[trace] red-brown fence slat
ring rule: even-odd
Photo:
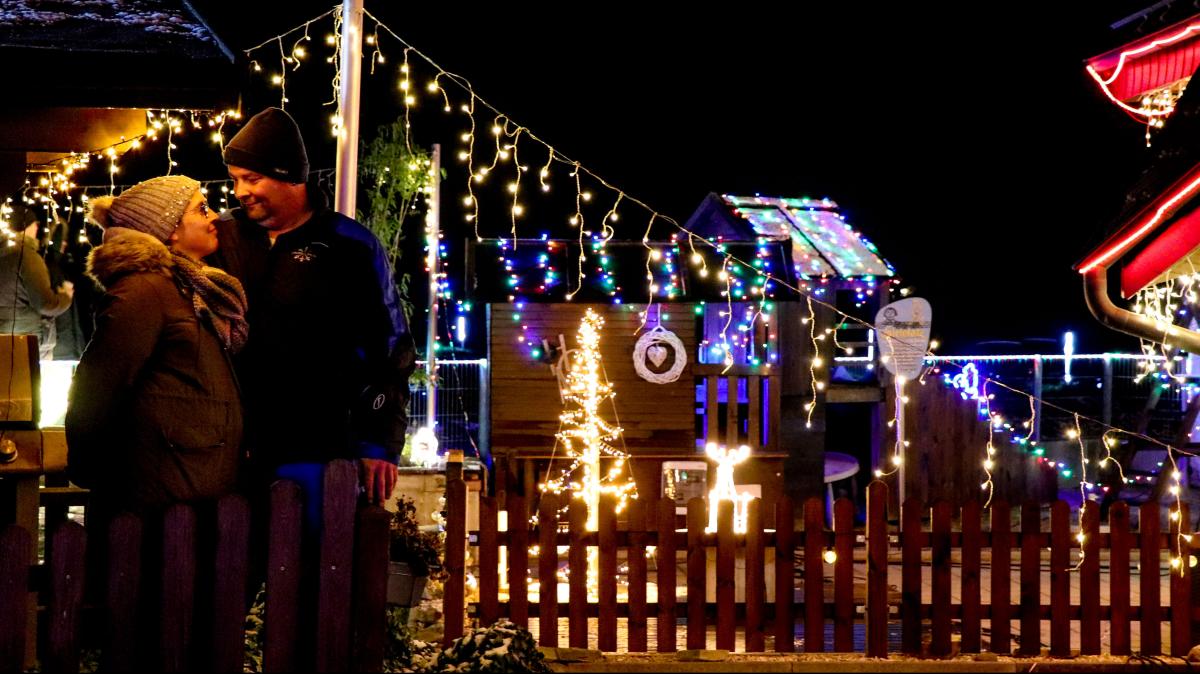
[[[982,546],[981,523],[981,507],[979,502],[972,498],[964,503],[961,512],[962,543],[961,556],[961,585],[960,589],[962,600],[961,638],[960,647],[963,653],[977,653],[981,651],[981,554]]]
[[[776,501],[775,518],[776,537],[775,546],[774,633],[775,648],[776,652],[795,652],[794,579],[795,568],[794,505],[790,496],[783,495]]]
[[[1162,653],[1161,633],[1160,550],[1160,538],[1161,528],[1159,518],[1160,508],[1158,500],[1149,500],[1140,507],[1139,516],[1141,640],[1140,652],[1145,655],[1157,655]]]
[[[834,504],[835,557],[834,568],[834,638],[833,651],[838,652],[851,652],[853,648],[853,632],[855,613],[853,576],[854,566],[853,550],[854,546],[854,504],[850,499],[840,498]]]
[[[268,531],[265,613],[272,617],[264,623],[263,667],[265,672],[290,672],[297,670],[296,649],[299,642],[297,631],[299,608],[299,596],[302,517],[302,497],[300,487],[293,482],[280,480],[270,487],[270,520]]]
[[[1006,501],[996,500],[991,505],[990,521],[991,539],[991,609],[989,651],[998,654],[1009,655],[1012,649],[1011,638],[1012,597],[1011,599],[1012,549],[1012,534],[1011,507]]]
[[[901,529],[902,565],[900,614],[901,624],[901,651],[909,655],[917,655],[921,653],[922,635],[921,608],[922,604],[922,519],[924,515],[924,505],[918,498],[908,498],[901,506]]]
[[[508,579],[509,591],[508,614],[512,622],[523,629],[528,629],[528,542],[529,528],[526,499],[514,491],[508,491],[506,499],[506,508],[508,543]]]
[[[164,672],[183,672],[189,670],[188,654],[192,636],[192,623],[194,606],[196,517],[193,509],[189,505],[177,504],[167,509],[162,519],[162,555],[157,568],[152,571],[159,580],[160,616],[160,670]]]
[[[647,569],[645,539],[646,520],[645,513],[655,504],[644,499],[633,499],[629,505],[627,522],[631,540],[627,555],[628,581],[628,612],[627,628],[628,632],[627,647],[630,652],[644,652],[648,650],[646,593]]]
[[[466,483],[461,478],[461,467],[456,477],[447,480],[445,495],[447,513],[446,518],[446,531],[443,566],[446,576],[444,583],[443,619],[444,623],[443,643],[447,645],[463,635],[465,626],[465,609],[466,549],[467,537],[466,526],[467,516]]]
[[[705,438],[707,442],[719,443],[719,390],[719,376],[710,374],[706,379],[706,404],[705,408],[706,430]]]
[[[574,648],[587,648],[589,635],[588,624],[588,598],[587,583],[588,549],[583,539],[586,533],[587,510],[586,503],[580,499],[572,499],[568,507],[569,534],[570,538],[568,555],[569,623],[569,645]]]
[[[1071,550],[1070,507],[1066,502],[1059,500],[1051,504],[1051,551],[1050,562],[1051,632],[1050,651],[1051,657],[1070,657],[1071,622],[1070,614],[1071,604],[1070,598]]]
[[[656,559],[658,594],[657,645],[658,652],[674,652],[676,648],[676,613],[677,609],[676,588],[677,569],[675,532],[676,524],[676,502],[672,499],[664,498],[658,501],[656,522],[658,535],[655,555]]]
[[[717,649],[734,650],[736,635],[736,555],[733,528],[734,504],[731,500],[720,500],[718,504],[717,528],[716,589],[717,616],[716,645]],[[735,390],[731,395],[731,397],[737,394]]]
[[[340,671],[349,669],[353,544],[355,513],[358,491],[357,465],[347,460],[336,460],[326,465],[324,474],[322,524],[320,539],[317,598],[316,663],[317,672]],[[449,497],[451,493],[447,484],[447,528],[445,569],[449,575],[445,587],[445,595],[448,599],[454,592],[450,581],[453,576],[452,533],[465,525],[465,515],[459,520]],[[452,617],[444,608],[445,636],[451,639],[454,633]],[[456,600],[461,602],[461,589]]]
[[[1035,656],[1040,654],[1041,561],[1040,507],[1037,502],[1027,501],[1021,507],[1021,526],[1022,542],[1020,572],[1020,625],[1021,635],[1018,653],[1022,656]]]
[[[216,531],[215,568],[213,572],[211,631],[212,637],[212,667],[214,671],[237,671],[243,667],[245,654],[245,632],[246,600],[249,566],[250,511],[246,498],[232,494],[221,498],[216,505]],[[386,542],[386,525],[381,535]],[[382,661],[382,647],[380,653],[380,666]]]
[[[538,564],[539,596],[538,608],[539,612],[539,645],[546,647],[558,647],[557,611],[558,606],[557,593],[557,584],[558,552],[556,539],[558,516],[558,498],[556,494],[549,492],[542,495],[538,511]],[[572,569],[573,576],[576,569]],[[584,574],[586,580],[586,570]]]
[[[889,547],[887,521],[888,487],[882,482],[874,481],[868,486],[867,495],[866,542],[867,550],[866,656],[876,658],[886,658],[888,653],[887,630],[889,616],[888,593],[888,551]]]
[[[136,614],[141,587],[142,541],[142,521],[131,513],[123,513],[113,518],[108,524],[107,541],[107,582],[105,590],[104,624],[105,640],[101,650],[104,671],[133,671],[137,665],[136,655],[139,644]]]
[[[599,546],[598,613],[598,649],[607,652],[615,652],[617,647],[616,595],[617,569],[616,520],[616,497],[611,494],[601,494],[600,501],[598,542]]]
[[[804,507],[804,606],[804,648],[805,652],[821,652],[825,651],[824,636],[824,581],[823,574],[824,528],[825,517],[823,500],[813,497],[806,501]]]
[[[686,642],[688,649],[706,649],[706,621],[705,614],[706,592],[707,550],[702,538],[707,521],[705,502],[701,497],[688,500],[687,509],[687,622]]]
[[[954,508],[948,501],[938,500],[932,507],[931,536],[932,585],[931,589],[932,609],[930,654],[936,657],[949,656],[951,651],[951,593],[952,581],[950,531]]]
[[[373,672],[382,672],[387,640],[387,608],[386,604],[389,563],[389,529],[391,515],[379,505],[371,505],[358,510],[354,555],[355,575],[353,621],[352,671]]]
[[[1129,656],[1132,652],[1130,605],[1131,581],[1130,577],[1131,561],[1130,549],[1131,543],[1129,505],[1123,502],[1112,503],[1109,512],[1110,544],[1110,576],[1109,580],[1110,612],[1110,654],[1120,656]]]
[[[1080,651],[1082,655],[1100,655],[1101,649],[1100,592],[1101,594],[1100,571],[1099,503],[1088,501],[1083,507],[1080,514],[1083,558],[1080,570],[1080,602],[1081,608],[1080,631]]]
[[[49,563],[49,576],[50,590],[47,606],[47,627],[46,650],[42,662],[44,672],[78,672],[80,667],[80,653],[79,632],[84,583],[86,534],[82,526],[72,521],[63,521],[58,524],[50,535],[56,553]]]
[[[746,566],[745,583],[746,618],[745,629],[745,651],[750,652],[761,652],[765,650],[765,641],[763,629],[764,585],[765,558],[761,498],[755,498],[747,504],[747,524],[745,562]],[[759,382],[755,378],[750,384],[755,388]]]
[[[31,533],[13,523],[0,530],[0,584],[0,672],[23,672],[26,647],[34,650],[35,644],[26,645],[27,618],[29,610],[29,584],[30,562],[33,551],[33,543]]]
[[[739,387],[740,377],[730,375],[725,377],[727,386],[726,419],[726,445],[731,448],[739,445],[739,425],[738,421],[739,401]]]
[[[479,623],[484,626],[491,626],[499,617],[499,553],[498,532],[499,506],[496,496],[481,495],[479,501],[479,532],[478,547],[479,569]]]
[[[1170,542],[1172,561],[1170,569],[1171,640],[1170,655],[1182,658],[1187,655],[1192,645],[1191,622],[1191,574],[1195,571],[1189,566],[1190,545],[1181,541],[1180,532],[1188,533],[1190,526],[1188,503],[1181,503],[1179,510],[1173,509],[1170,530]]]

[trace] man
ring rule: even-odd
[[[308,163],[304,142],[295,121],[283,109],[269,108],[254,116],[225,146],[224,158],[240,207],[218,222],[220,249],[209,261],[241,279],[249,300],[250,339],[237,362],[246,409],[246,435],[252,468],[260,479],[286,478],[299,482],[306,495],[306,519],[311,525],[319,522],[323,465],[336,458],[356,458],[368,500],[381,503],[390,496],[396,481],[396,463],[405,438],[408,379],[415,365],[413,341],[403,314],[390,265],[379,240],[359,222],[328,209],[316,187],[307,185]]]

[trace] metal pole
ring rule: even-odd
[[[439,292],[439,275],[440,211],[439,207],[440,195],[440,144],[433,144],[430,171],[430,191],[427,197],[426,232],[427,254],[427,265],[429,276],[429,294],[426,350],[427,370],[426,396],[427,418],[427,427],[434,430],[436,423],[436,397],[437,383],[436,379],[437,317],[437,303]]]
[[[1112,420],[1113,394],[1112,388],[1113,384],[1113,364],[1111,359],[1106,356],[1103,360],[1103,380],[1102,384],[1103,394],[1103,413],[1102,420],[1105,425],[1110,424]]]
[[[336,180],[335,207],[338,212],[353,219],[356,214],[356,201],[361,70],[362,50],[363,0],[343,0],[340,71],[340,122],[337,137]]]

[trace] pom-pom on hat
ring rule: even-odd
[[[247,169],[268,177],[295,184],[306,182],[309,165],[303,138],[295,121],[285,110],[271,107],[264,110],[253,116],[239,132],[226,144],[223,159],[226,165]]]
[[[199,182],[185,175],[157,177],[140,183],[126,190],[116,197],[100,197],[90,200],[89,218],[106,229],[120,227],[142,232],[166,243],[180,223],[189,202],[201,186]]]

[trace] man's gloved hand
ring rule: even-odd
[[[369,503],[382,504],[390,497],[397,481],[397,468],[395,464],[386,460],[366,458],[360,458],[359,463],[360,478]]]

